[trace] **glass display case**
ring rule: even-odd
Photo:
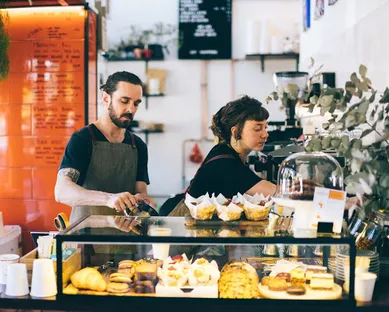
[[[341,166],[335,158],[328,154],[321,152],[300,152],[291,155],[282,161],[278,172],[277,187],[276,194],[272,197],[274,202],[283,207],[291,208],[294,213],[294,222],[293,227],[295,232],[300,230],[317,229],[313,223],[314,217],[314,206],[313,202],[315,190],[318,187],[334,190],[343,190],[343,172]],[[340,233],[341,226],[338,230]]]
[[[289,235],[287,219],[272,214],[270,220],[255,222],[251,225],[230,225],[227,221],[219,224],[201,225],[186,224],[185,218],[177,217],[153,217],[89,216],[81,220],[56,236],[57,248],[57,281],[59,298],[69,300],[82,296],[83,300],[93,300],[104,295],[104,300],[158,300],[162,299],[189,301],[201,298],[198,302],[218,304],[224,300],[268,305],[283,302],[302,300],[313,303],[320,299],[324,304],[355,305],[354,294],[355,242],[353,238],[340,235],[328,234],[319,235],[315,238],[295,238]],[[81,252],[80,266],[70,275],[63,266],[63,258],[71,252]],[[231,299],[253,299],[251,300],[233,300]]]

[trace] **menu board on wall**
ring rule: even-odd
[[[230,59],[232,54],[232,29],[232,0],[179,0],[179,59]]]

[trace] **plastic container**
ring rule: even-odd
[[[22,257],[21,242],[21,226],[11,225],[9,226],[4,226],[4,229],[3,234],[0,238],[0,254],[17,254]]]

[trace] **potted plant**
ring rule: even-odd
[[[165,24],[161,22],[153,24],[152,31],[153,39],[153,43],[148,46],[153,52],[153,57],[156,58],[160,58],[160,59],[164,58],[164,54],[163,49],[168,53],[170,52],[168,48],[170,44],[177,41],[176,35],[177,31],[177,27],[172,24]]]
[[[322,89],[318,95],[311,96],[312,82],[319,74],[317,70],[313,72],[305,98],[311,113],[315,107],[320,108],[321,116],[330,112],[331,118],[321,126],[326,132],[315,136],[306,144],[305,149],[311,151],[335,150],[339,156],[343,156],[347,162],[344,168],[345,185],[347,193],[356,195],[360,200],[361,206],[359,212],[362,218],[373,215],[371,213],[376,211],[389,212],[389,87],[379,97],[377,90],[373,87],[372,82],[367,76],[367,67],[361,64],[358,72],[351,73],[350,80],[345,83],[344,88],[336,88],[326,87]],[[266,100],[277,99],[274,93]],[[282,97],[295,96],[287,92]],[[297,88],[291,86],[290,91]],[[311,67],[314,67],[313,59]]]
[[[10,40],[9,35],[7,30],[8,18],[8,14],[6,10],[2,10],[5,6],[5,2],[2,4],[0,4],[0,81],[7,79],[9,71],[9,60],[8,51],[10,44]]]

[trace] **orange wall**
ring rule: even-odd
[[[11,45],[9,50],[10,64],[10,73],[8,79],[0,84],[0,209],[4,213],[4,224],[17,224],[22,226],[24,253],[32,248],[29,231],[38,231],[55,230],[52,219],[60,212],[70,213],[70,207],[54,202],[54,188],[57,170],[61,160],[63,151],[71,134],[85,125],[85,66],[84,47],[85,40],[84,27],[86,10],[82,7],[60,7],[44,8],[21,8],[8,10],[9,16],[9,30]],[[97,89],[92,80],[91,100],[96,106],[96,96],[92,94]],[[96,60],[96,48],[89,56],[89,64]],[[96,75],[95,65],[88,72],[90,76]]]

